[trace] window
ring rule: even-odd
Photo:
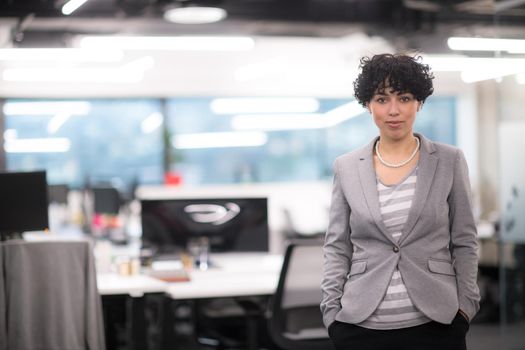
[[[134,182],[145,183],[160,183],[162,179],[162,116],[160,112],[160,100],[7,100],[3,107],[6,119],[4,137],[8,170],[21,170],[48,169],[48,183],[66,183],[73,187],[80,187],[88,183],[111,182],[118,187],[131,186]]]
[[[64,183],[76,187],[110,181],[118,187],[130,187],[136,184],[159,184],[163,182],[165,145],[170,145],[167,149],[168,168],[181,176],[183,184],[190,185],[253,182],[273,182],[325,180],[331,178],[333,161],[337,156],[366,144],[378,132],[369,114],[352,99],[307,98],[245,99],[202,97],[180,97],[166,100],[158,99],[10,100],[4,103],[5,125],[4,138],[8,170],[24,170],[47,169],[49,182],[53,184]],[[415,130],[434,140],[451,144],[456,144],[455,97],[430,97],[416,119]]]
[[[377,134],[377,130],[368,113],[354,101],[346,99],[314,99],[319,107],[310,113],[310,118],[301,113],[276,117],[270,113],[263,113],[273,101],[262,98],[253,104],[263,101],[258,108],[242,113],[243,99],[178,98],[168,100],[166,109],[170,139],[174,154],[171,168],[181,175],[185,184],[197,184],[290,181],[316,181],[330,178],[332,173],[332,162],[337,156],[366,144]],[[455,145],[455,99],[451,97],[431,97],[418,116],[415,129],[434,140]],[[230,105],[231,111],[213,107],[228,102],[240,104],[236,108]],[[215,135],[222,136],[223,144],[211,142]],[[285,127],[289,119],[294,120],[290,127]],[[291,110],[291,106],[280,106],[284,110]],[[282,98],[281,102],[296,99]],[[238,146],[232,146],[238,137]]]

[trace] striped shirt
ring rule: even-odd
[[[374,329],[396,329],[410,327],[422,324],[431,321],[427,317],[422,314],[414,305],[408,294],[400,272],[396,266],[383,299],[377,308],[371,316],[358,326]],[[386,186],[377,178],[377,185],[382,219],[388,231],[392,236],[396,243],[399,239],[408,217],[415,191],[417,176],[417,166],[405,178],[397,184]]]

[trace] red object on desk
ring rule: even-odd
[[[171,171],[164,173],[164,181],[166,185],[169,185],[178,186],[182,184],[182,176],[177,172]]]

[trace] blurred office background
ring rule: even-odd
[[[162,198],[267,196],[270,234],[269,252],[283,254],[286,239],[321,235],[327,224],[332,164],[336,156],[365,144],[377,133],[369,115],[354,101],[352,85],[361,56],[387,52],[419,53],[435,73],[435,91],[419,114],[415,129],[431,139],[461,147],[468,161],[481,248],[479,282],[483,297],[482,310],[473,324],[468,338],[473,349],[525,349],[525,222],[525,137],[525,0],[436,1],[432,0],[207,0],[98,0],[78,1],[26,0],[0,2],[0,171],[46,170],[50,191],[49,226],[53,233],[80,232],[112,240],[114,244],[133,244],[141,240],[140,199]],[[201,5],[225,10],[210,24],[202,17],[176,17],[169,9],[195,9]]]

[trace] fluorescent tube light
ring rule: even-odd
[[[6,81],[21,82],[54,82],[59,83],[86,82],[101,83],[99,82],[138,83],[143,79],[143,72],[128,72],[118,69],[73,68],[59,68],[55,69],[49,68],[12,68],[3,70],[3,79]]]
[[[244,82],[252,80],[258,79],[274,74],[281,74],[287,71],[289,66],[288,59],[284,58],[276,58],[268,60],[245,65],[239,68],[235,72],[235,79],[240,82]]]
[[[269,131],[276,130],[313,129],[322,128],[324,124],[323,119],[321,114],[259,114],[257,115],[237,115],[232,118],[231,125],[234,130],[265,130]]]
[[[501,78],[508,75],[512,75],[516,73],[516,70],[511,68],[512,69],[490,70],[485,71],[475,70],[468,70],[461,72],[461,78],[463,82],[468,83],[472,83],[492,79],[496,79]]]
[[[4,144],[4,148],[7,153],[63,153],[69,151],[70,147],[70,140],[67,138],[30,138],[28,139],[12,139],[6,140]]]
[[[366,111],[357,101],[352,101],[329,111],[323,114],[271,114],[249,115],[237,115],[232,118],[231,126],[235,130],[265,130],[267,131],[276,130],[320,129],[332,127],[342,122],[362,114]]]
[[[262,132],[217,132],[213,133],[207,133],[185,134],[176,135],[171,144],[177,149],[189,149],[212,148],[243,147],[254,147],[261,146],[267,143],[267,135]]]
[[[470,62],[471,63],[476,59],[463,56],[448,56],[450,55],[442,56],[431,56],[427,55],[423,57],[423,63],[428,64],[433,71],[461,71],[468,67]]]
[[[145,72],[153,66],[153,58],[148,56],[115,68],[9,68],[5,69],[2,76],[4,81],[23,82],[49,82],[64,83],[75,82],[98,83],[102,82],[107,83],[137,83],[143,80]]]
[[[4,141],[6,141],[12,139],[16,139],[18,135],[18,133],[16,129],[6,129],[4,132]]]
[[[62,13],[65,15],[69,15],[72,13],[85,3],[88,0],[71,0],[64,4],[62,8]]]
[[[60,128],[71,116],[71,114],[67,112],[60,112],[51,118],[47,125],[47,129],[49,134],[53,134],[57,132]]]
[[[211,7],[191,6],[189,7],[177,7],[166,10],[164,14],[164,19],[171,22],[181,24],[201,24],[212,23],[220,21],[226,18],[227,14],[225,10],[221,8]]]
[[[329,111],[324,114],[325,122],[324,127],[326,128],[334,126],[352,118],[356,117],[366,112],[366,109],[355,100],[353,101],[337,107]]]
[[[151,133],[160,127],[163,123],[163,116],[162,114],[158,112],[154,112],[144,119],[141,123],[141,129],[144,134],[148,134]]]
[[[89,113],[91,109],[91,105],[90,102],[84,101],[55,101],[51,102],[8,102],[3,105],[3,113],[8,116],[21,115],[53,115],[63,113],[77,115],[85,115]]]
[[[120,69],[125,70],[130,70],[145,71],[150,69],[154,67],[155,62],[153,57],[151,56],[145,56],[125,64],[120,67]]]
[[[55,61],[62,62],[120,62],[123,58],[123,51],[116,49],[102,50],[71,48],[11,48],[9,49],[0,49],[0,61],[31,62]]]
[[[447,41],[449,48],[453,50],[464,51],[505,51],[511,53],[525,53],[525,40],[515,39],[484,38],[455,37],[450,37]]]
[[[525,59],[519,58],[480,58],[458,57],[436,56],[425,56],[423,60],[425,64],[429,64],[433,71],[442,71],[461,72],[461,77],[464,82],[469,83],[496,78],[500,78],[504,76],[525,72]]]
[[[116,48],[130,50],[160,50],[167,51],[171,50],[184,51],[248,51],[253,49],[255,45],[254,39],[249,37],[230,36],[168,36],[164,37],[144,36],[85,36],[78,41],[81,48],[115,49]]]
[[[218,114],[232,114],[265,113],[309,113],[316,112],[319,108],[319,101],[314,98],[217,98],[211,101],[210,107],[213,113]]]
[[[423,57],[423,62],[431,67],[433,71],[453,71],[476,70],[484,70],[505,69],[511,67],[514,69],[519,70],[525,68],[525,59],[519,58],[477,58],[461,56],[427,56],[429,55]]]

